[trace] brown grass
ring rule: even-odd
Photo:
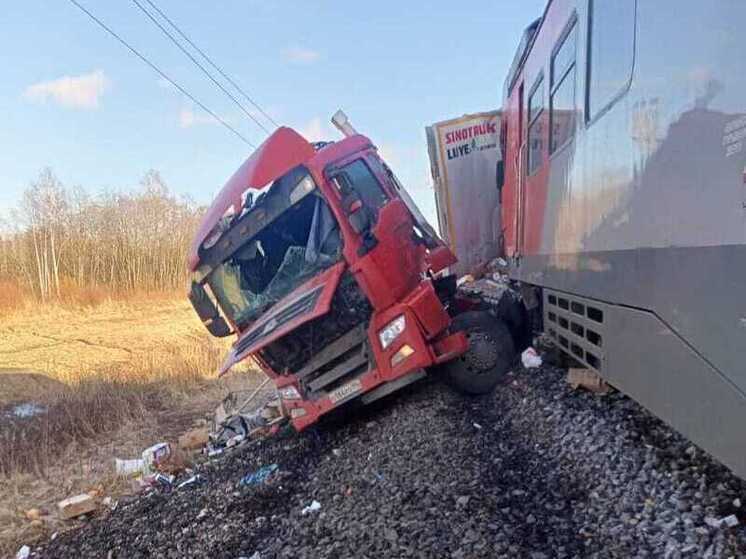
[[[174,440],[198,419],[206,417],[228,391],[255,385],[260,378],[246,369],[218,381],[214,376],[228,343],[210,338],[186,302],[158,295],[126,301],[107,300],[91,306],[67,305],[22,305],[0,315],[0,498],[0,556],[15,553],[19,545],[70,525],[55,519],[54,506],[58,500],[100,485],[106,494],[118,496],[129,487],[113,475],[113,458],[136,458],[143,448],[162,440]],[[47,412],[23,421],[6,415],[17,403],[33,402],[44,407]],[[51,513],[41,524],[29,522],[22,513],[31,508],[48,508]]]
[[[27,296],[21,288],[16,282],[7,280],[0,280],[0,317],[23,306],[26,302]]]

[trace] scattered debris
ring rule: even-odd
[[[239,484],[243,486],[258,485],[265,483],[269,478],[278,468],[278,464],[273,464],[264,466],[255,472],[246,475],[240,480]]]
[[[474,422],[473,425],[477,430],[480,430],[484,427],[478,423]]]
[[[735,498],[732,502],[734,507],[739,508],[740,508],[742,503],[741,502],[740,498]]]
[[[704,522],[709,526],[713,528],[720,528],[724,526],[730,527],[732,528],[739,525],[739,519],[734,515],[732,514],[719,519],[711,516],[705,517]]]
[[[467,274],[465,275],[460,277],[457,281],[457,286],[462,286],[462,285],[475,282],[475,277],[471,274]]]
[[[729,527],[734,527],[738,525],[739,524],[739,520],[738,519],[735,515],[731,514],[731,515],[727,516],[722,519],[721,518],[721,523],[723,523]]]
[[[209,430],[205,427],[192,429],[180,436],[178,442],[178,446],[180,449],[189,451],[194,450],[200,450],[208,444],[209,440]]]
[[[146,473],[151,473],[159,464],[164,462],[168,459],[172,452],[170,443],[163,442],[154,445],[144,450],[142,454],[142,459],[144,463],[144,467],[143,471]]]
[[[601,376],[596,372],[590,369],[574,368],[569,368],[567,375],[567,381],[573,389],[577,389],[581,387],[598,394],[608,394],[611,388]]]
[[[27,559],[30,555],[31,550],[30,549],[28,545],[23,545],[18,551],[16,554],[15,558],[18,559]]]
[[[32,521],[40,520],[44,516],[46,515],[46,511],[37,508],[33,508],[25,511],[25,516],[27,520]]]
[[[12,408],[9,413],[12,416],[19,419],[28,419],[45,412],[46,408],[33,402],[25,402],[17,405]]]
[[[65,520],[75,518],[92,512],[97,509],[97,504],[95,498],[86,493],[71,497],[61,501],[57,504],[60,517]]]
[[[195,475],[178,484],[176,488],[181,489],[188,486],[201,484],[205,482],[205,479],[199,475]]]
[[[321,505],[318,501],[314,500],[311,504],[303,508],[301,512],[302,516],[312,512],[316,512],[320,510],[321,509]]]
[[[521,355],[521,361],[525,369],[537,368],[542,366],[542,358],[533,347],[528,347]]]
[[[115,458],[115,470],[118,475],[128,476],[141,474],[145,467],[145,461],[142,459],[123,459]]]

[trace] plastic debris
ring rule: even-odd
[[[473,425],[477,430],[481,430],[483,427],[478,423],[474,422]]]
[[[27,559],[30,555],[31,550],[28,545],[23,545],[18,551],[16,554],[15,558],[18,559]]]
[[[302,516],[312,512],[316,512],[320,510],[321,509],[321,505],[318,501],[314,500],[311,504],[303,508],[301,512]]]
[[[143,469],[144,473],[152,473],[154,469],[156,469],[158,465],[166,461],[171,455],[172,450],[170,444],[163,442],[154,445],[144,450],[142,454],[142,459],[144,463],[144,467]]]
[[[524,368],[528,369],[541,367],[543,362],[541,357],[533,347],[528,347],[521,355],[521,360]]]
[[[729,527],[734,527],[738,525],[739,524],[739,520],[738,519],[735,515],[731,514],[731,515],[727,516],[722,519],[721,518],[721,523],[723,523]]]
[[[740,508],[742,503],[741,502],[740,498],[735,498],[733,501],[733,506],[737,508]]]
[[[732,527],[739,525],[739,519],[733,514],[719,519],[712,517],[706,517],[704,520],[705,524],[713,528],[719,528],[723,526]]]
[[[234,436],[227,440],[225,444],[226,448],[231,448],[235,446],[237,446],[245,440],[245,436],[243,434],[239,434]]]
[[[269,478],[278,468],[278,464],[273,464],[264,466],[255,472],[246,475],[240,480],[239,484],[243,486],[258,485],[265,483]]]
[[[190,485],[201,484],[205,481],[203,477],[199,475],[195,475],[178,484],[176,488],[179,489],[190,486]]]
[[[466,274],[466,275],[460,277],[457,281],[457,286],[459,286],[470,283],[474,283],[476,281],[475,280],[474,276],[470,274]]]
[[[145,463],[143,459],[123,459],[115,458],[115,470],[117,474],[127,476],[140,474],[145,467]]]

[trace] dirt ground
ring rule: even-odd
[[[73,523],[60,521],[56,514],[56,503],[63,498],[91,490],[116,498],[130,491],[130,484],[113,475],[113,459],[138,457],[144,448],[161,441],[175,441],[180,434],[209,417],[217,404],[229,391],[245,389],[261,381],[263,377],[249,367],[216,379],[217,367],[230,340],[212,340],[185,300],[164,298],[151,300],[106,302],[93,308],[74,308],[50,305],[23,309],[0,317],[0,416],[10,413],[20,404],[36,404],[50,410],[64,402],[79,408],[69,412],[80,413],[76,392],[91,379],[103,378],[102,389],[126,390],[130,383],[154,402],[135,414],[125,414],[126,420],[95,431],[88,437],[71,437],[72,442],[34,466],[0,475],[0,557],[14,554],[20,545],[71,528]],[[42,415],[25,420],[8,416],[5,426],[27,422],[52,422],[54,417]],[[47,512],[38,522],[27,519],[24,512],[34,508]],[[19,441],[14,446],[40,443],[6,438]],[[155,388],[148,385],[149,377],[155,378]],[[19,449],[7,448],[4,453]]]

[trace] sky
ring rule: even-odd
[[[500,107],[503,81],[524,28],[543,11],[545,0],[493,0],[409,2],[382,0],[376,2],[249,0],[152,0],[279,124],[291,126],[311,140],[340,138],[328,119],[341,107],[358,131],[371,138],[429,219],[436,222],[424,127],[437,121]],[[100,28],[68,0],[33,0],[5,4],[0,19],[0,64],[5,72],[0,87],[0,217],[18,204],[24,189],[49,165],[66,187],[81,186],[90,192],[134,189],[148,169],[158,170],[171,190],[207,204],[253,149],[231,133]],[[236,106],[129,0],[77,0],[199,100],[257,146],[267,135]]]

